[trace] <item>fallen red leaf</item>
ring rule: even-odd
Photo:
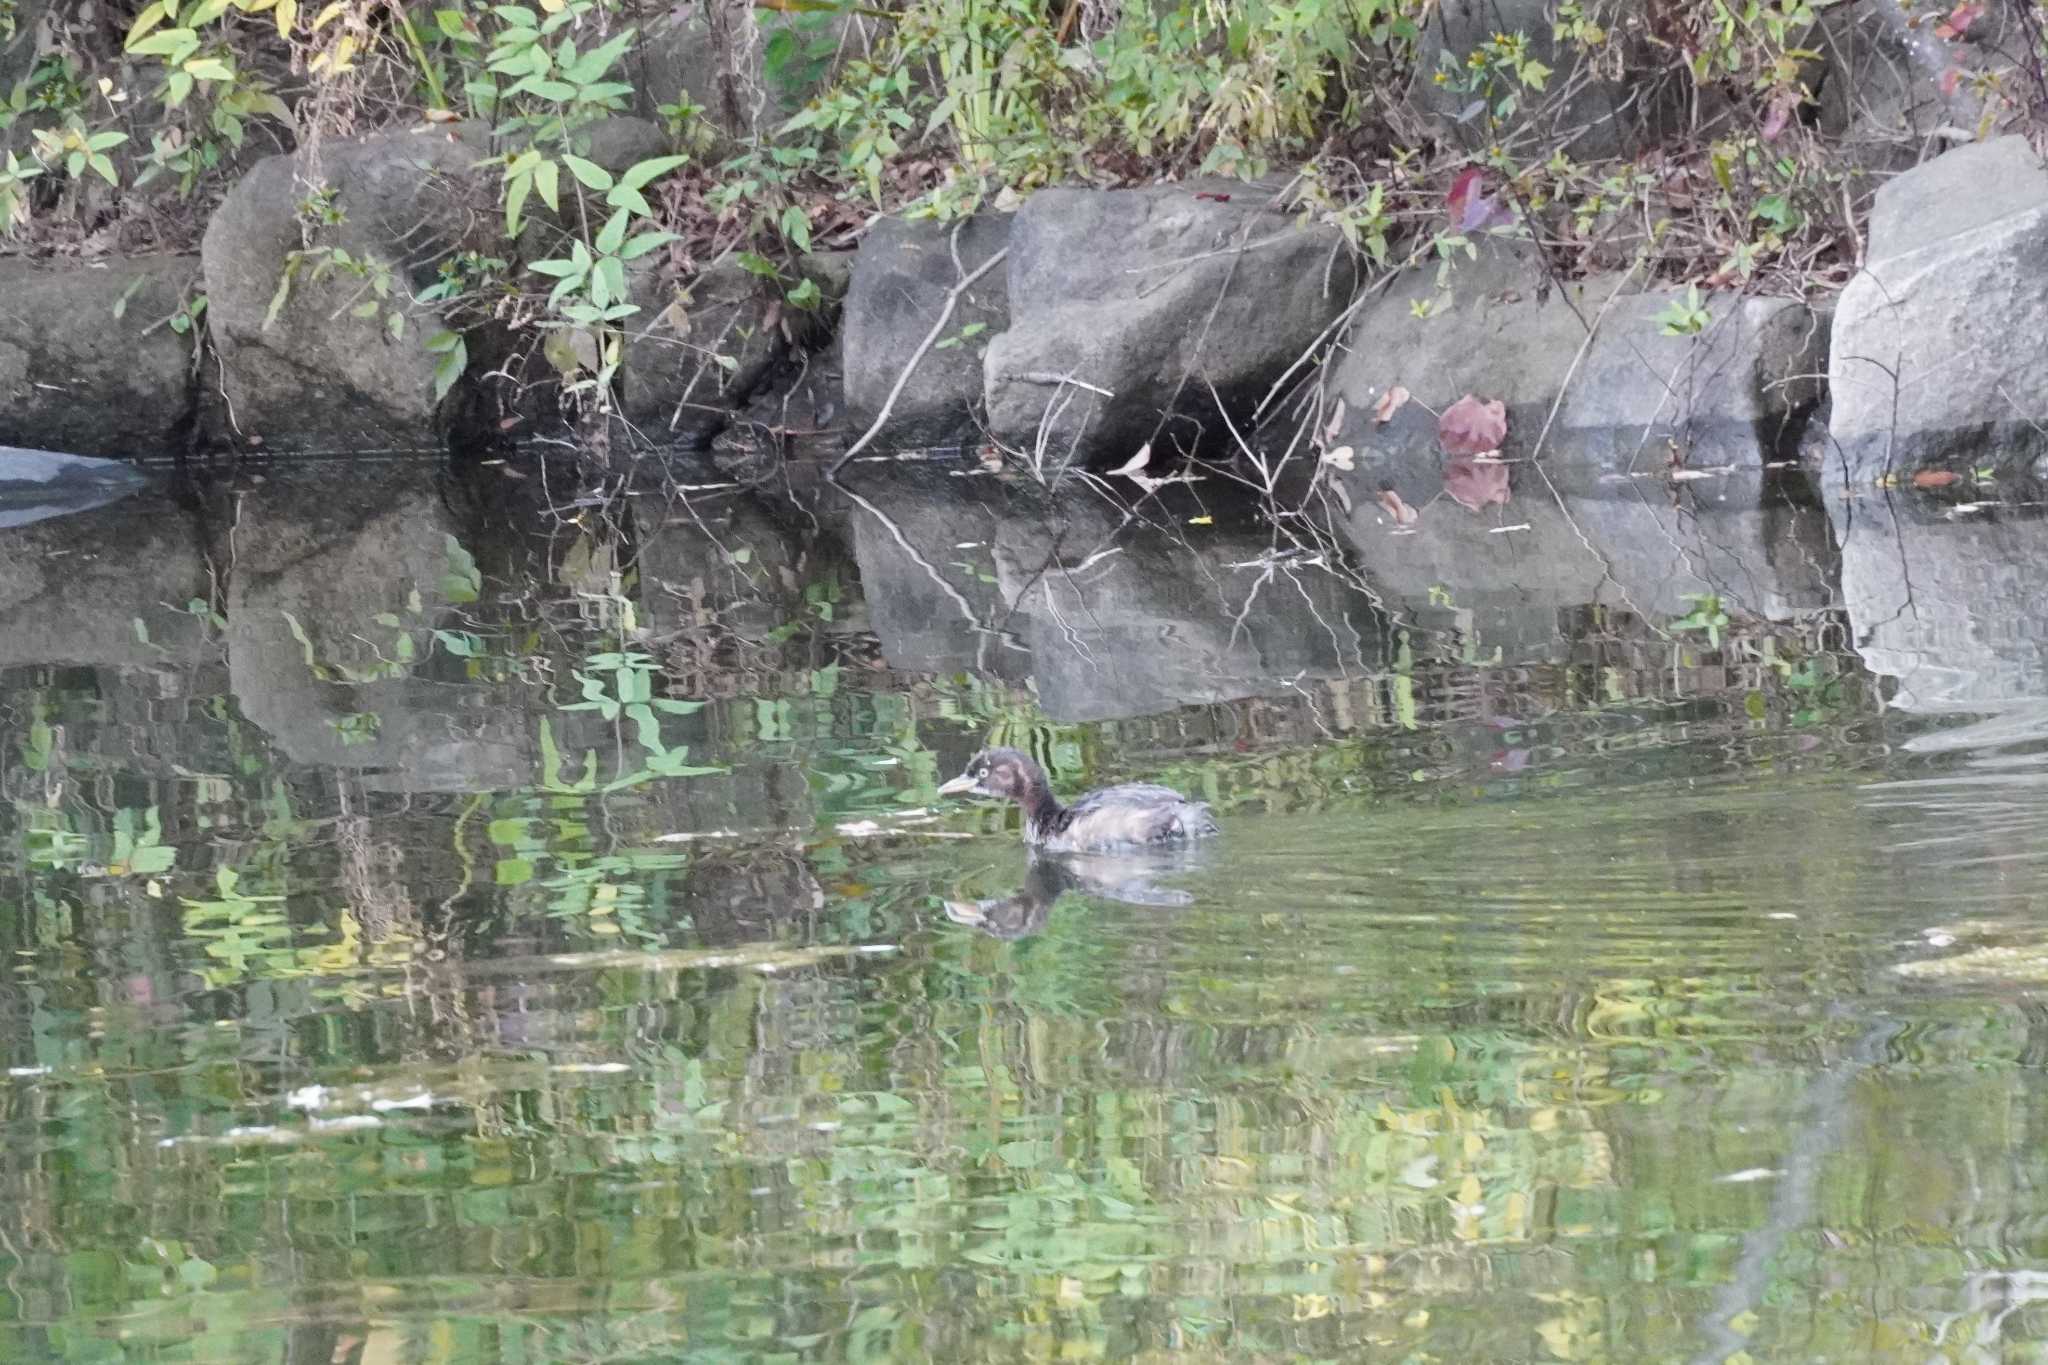
[[[1403,500],[1395,489],[1387,487],[1381,490],[1378,496],[1378,502],[1393,519],[1397,526],[1407,526],[1415,523],[1419,515],[1418,511]]]
[[[1766,141],[1772,141],[1782,134],[1790,122],[1792,114],[1801,99],[1797,91],[1780,90],[1771,97],[1760,129],[1761,137]]]
[[[1404,386],[1396,385],[1389,388],[1380,398],[1375,407],[1375,422],[1383,426],[1408,400],[1410,396],[1409,392]]]
[[[1491,195],[1484,192],[1481,168],[1471,166],[1457,177],[1446,197],[1446,206],[1454,228],[1462,233],[1513,222],[1513,214]]]
[[[1947,487],[1959,481],[1962,476],[1953,470],[1939,469],[1922,469],[1913,474],[1911,480],[1912,486],[1919,489],[1935,489]]]
[[[1193,196],[1197,200],[1207,200],[1222,203],[1227,203],[1231,201],[1231,194],[1208,192],[1198,192]]]
[[[1450,460],[1445,466],[1443,477],[1445,492],[1467,509],[1476,512],[1489,504],[1506,505],[1510,500],[1509,468],[1503,462],[1460,456]]]
[[[1938,81],[1938,87],[1944,97],[1954,97],[1964,72],[1960,67],[1950,66],[1943,71]]]
[[[1440,443],[1445,453],[1452,456],[1472,456],[1498,451],[1503,445],[1507,432],[1507,421],[1504,403],[1498,399],[1485,403],[1468,393],[1444,410],[1438,421]]]
[[[1937,34],[1945,39],[1960,37],[1984,14],[1986,7],[1982,0],[1959,0],[1945,20],[1936,30]]]

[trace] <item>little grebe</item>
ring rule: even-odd
[[[1093,791],[1064,806],[1051,792],[1047,774],[1033,758],[1016,749],[998,748],[977,753],[962,774],[939,787],[939,795],[975,794],[1011,800],[1023,808],[1026,839],[1029,844],[1054,852],[1081,852],[1152,847],[1215,835],[1219,829],[1206,803],[1192,801],[1170,788],[1151,784],[1123,784]]]

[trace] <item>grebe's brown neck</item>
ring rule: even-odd
[[[1028,832],[1036,834],[1057,832],[1064,829],[1070,818],[1068,811],[1052,792],[1048,776],[1038,764],[1028,761],[1022,768],[1023,789],[1014,798],[1024,812]]]

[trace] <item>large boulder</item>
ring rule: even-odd
[[[1829,329],[1827,315],[1796,301],[1722,295],[1703,295],[1696,330],[1673,332],[1673,307],[1687,300],[1669,290],[1622,294],[1623,275],[1608,275],[1551,286],[1534,254],[1518,244],[1497,241],[1441,278],[1436,270],[1413,270],[1361,310],[1332,383],[1348,414],[1335,442],[1355,450],[1355,484],[1367,500],[1389,483],[1411,502],[1430,499],[1443,487],[1437,414],[1467,394],[1506,405],[1507,435],[1501,451],[1512,461],[1534,454],[1539,440],[1551,484],[1584,492],[1617,491],[1620,481],[1661,475],[1675,464],[1696,471],[1732,469],[1753,497],[1765,465],[1790,457],[1818,397]],[[1396,387],[1412,398],[1382,422],[1375,408]]]
[[[976,440],[983,387],[983,356],[991,336],[1008,327],[1011,307],[1008,277],[1001,264],[989,270],[960,294],[942,336],[909,368],[957,284],[1010,244],[1011,216],[986,213],[956,224],[884,218],[873,226],[855,257],[846,299],[843,327],[845,396],[849,429],[855,438],[879,419],[900,379],[903,386],[890,413],[884,439],[896,445],[935,444]]]
[[[188,255],[119,259],[90,265],[55,268],[19,259],[0,261],[0,441],[88,455],[133,458],[176,453],[188,438],[196,404],[195,339],[190,330],[174,330],[171,320],[184,316],[199,288],[199,262]]]
[[[821,8],[778,13],[737,0],[709,0],[705,4],[667,7],[649,22],[626,64],[644,114],[658,115],[663,108],[685,103],[700,107],[728,134],[751,135],[795,115],[807,97],[851,59],[866,55],[884,19],[847,13],[827,14]]]
[[[1047,467],[1102,457],[1120,464],[1148,440],[1165,452],[1178,448],[1230,449],[1223,417],[1246,418],[1284,371],[1311,350],[1352,299],[1356,265],[1335,228],[1301,229],[1260,189],[1187,184],[1123,191],[1052,189],[1034,195],[1016,217],[1007,265],[1011,323],[987,348],[986,387],[989,427],[999,440]]]
[[[1903,477],[1919,465],[2023,469],[2048,451],[2048,194],[2048,168],[2020,136],[1960,147],[1888,182],[1879,192],[1871,215],[1867,263],[1838,299],[1829,365],[1832,434],[1840,447],[1844,478],[1828,485],[1865,486],[1888,473]]]
[[[426,344],[447,327],[442,305],[416,301],[443,261],[461,249],[494,243],[502,232],[493,173],[478,165],[485,152],[483,130],[474,124],[321,142],[315,152],[265,158],[239,182],[215,212],[202,245],[211,334],[221,358],[221,378],[235,435],[261,438],[269,447],[431,447],[446,434],[435,376],[441,357]]]
[[[654,266],[636,271],[629,281],[630,301],[640,310],[626,321],[618,384],[620,414],[653,441],[698,444],[724,425],[733,407],[757,386],[784,350],[779,332],[767,322],[760,280],[732,262],[714,264],[687,283],[674,282]]]
[[[1584,41],[1559,29],[1556,0],[1441,0],[1418,42],[1414,97],[1448,138],[1462,137],[1473,146],[1499,144],[1519,132],[1583,161],[1633,155],[1686,128],[1692,83],[1669,62],[1656,60],[1649,8],[1628,0],[1616,6],[1586,6],[1599,31],[1598,41]],[[1529,85],[1490,58],[1503,34],[1520,40],[1524,58],[1548,69],[1548,77]],[[1492,83],[1478,84],[1484,72]]]

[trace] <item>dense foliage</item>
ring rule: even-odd
[[[1522,24],[1460,47],[1442,28],[1474,7],[1427,0],[881,0],[784,0],[752,7],[724,0],[676,8],[613,0],[407,5],[374,0],[150,0],[127,14],[57,1],[0,7],[0,223],[13,250],[88,254],[193,241],[210,205],[258,155],[382,128],[476,120],[489,131],[503,222],[501,246],[447,261],[437,290],[488,315],[519,311],[599,342],[632,312],[626,267],[641,256],[683,278],[719,259],[737,259],[806,309],[818,303],[816,281],[790,264],[799,253],[848,245],[876,210],[952,217],[1057,182],[1124,184],[1201,174],[1281,178],[1305,215],[1336,223],[1375,262],[1455,254],[1469,233],[1514,221],[1549,246],[1562,272],[1641,266],[1669,279],[1727,286],[1767,276],[1825,285],[1852,269],[1873,169],[1816,117],[1839,0],[1710,0],[1646,5],[1607,0],[1505,6]],[[1957,48],[2001,20],[2003,38],[1940,76],[1945,94],[1972,96],[1984,127],[2021,118],[2038,99],[2039,0],[1973,1],[1909,16],[1912,41]],[[1629,106],[1674,110],[1654,143],[1585,137],[1577,100],[1626,77]],[[575,152],[577,132],[629,112],[661,122],[667,153],[610,170]],[[521,235],[537,204],[568,228],[561,241]],[[465,360],[453,337],[442,340],[451,380]],[[601,392],[611,367],[588,366]]]

